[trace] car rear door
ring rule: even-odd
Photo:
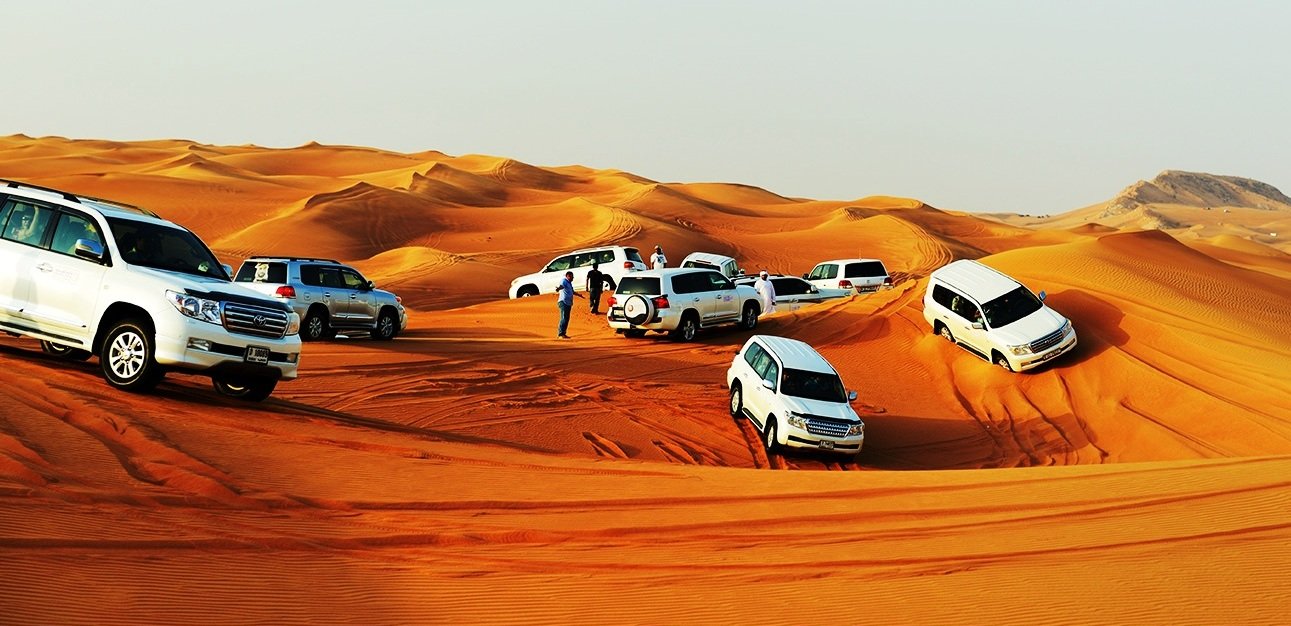
[[[715,322],[726,321],[737,318],[741,314],[740,307],[741,303],[737,295],[734,283],[717,271],[706,271],[701,274],[705,284],[705,290],[704,298],[708,304],[710,313],[709,319]]]
[[[24,316],[22,312],[27,306],[28,291],[31,284],[31,275],[34,271],[36,248],[19,240],[24,215],[28,221],[34,213],[34,205],[23,199],[16,198],[4,201],[0,208],[0,320],[12,323],[19,323]]]

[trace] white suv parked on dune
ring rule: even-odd
[[[846,391],[840,377],[831,365],[809,345],[797,340],[774,336],[753,335],[735,356],[727,373],[730,401],[729,408],[733,417],[747,416],[762,435],[763,444],[769,453],[783,447],[816,449],[851,455],[858,455],[864,442],[864,424],[849,403],[856,399],[856,391]]]
[[[542,294],[555,293],[566,271],[572,271],[574,275],[572,282],[576,291],[584,290],[587,274],[592,268],[593,263],[598,263],[598,271],[610,276],[616,285],[627,273],[643,270],[647,268],[636,247],[608,246],[579,250],[556,257],[539,272],[518,277],[512,281],[507,293],[511,299]]]
[[[300,319],[290,308],[230,282],[229,271],[195,234],[144,209],[13,181],[0,181],[0,246],[0,331],[41,340],[44,352],[69,360],[84,360],[97,353],[105,379],[115,387],[132,391],[152,389],[169,370],[183,370],[210,376],[217,391],[225,395],[259,402],[270,395],[280,379],[296,379],[301,344],[297,335]]]
[[[620,280],[614,295],[609,299],[607,316],[610,327],[628,337],[642,337],[647,331],[670,332],[673,338],[683,341],[693,340],[698,329],[725,324],[737,324],[748,331],[756,327],[761,310],[757,292],[750,286],[735,284],[718,271],[698,268],[673,268],[635,272]]]
[[[872,292],[884,287],[891,287],[891,279],[883,263],[876,259],[842,259],[822,262],[816,265],[810,273],[802,275],[804,279],[821,288],[836,288],[854,290],[858,293]]]
[[[1016,372],[1034,368],[1074,348],[1078,341],[1071,322],[1044,304],[1046,294],[1042,291],[1038,297],[1016,280],[977,261],[958,260],[932,272],[924,299],[924,316],[938,335],[1007,370]]]

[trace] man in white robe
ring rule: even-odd
[[[753,285],[759,296],[762,310],[761,314],[766,315],[775,312],[775,302],[776,296],[774,286],[770,279],[767,270],[762,270]]]

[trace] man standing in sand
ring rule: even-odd
[[[652,269],[657,270],[665,268],[667,261],[660,245],[656,245],[654,253],[651,257],[651,261]]]
[[[557,288],[558,301],[557,303],[560,314],[557,338],[568,339],[567,330],[574,293],[572,282],[573,275],[573,271],[567,271],[564,278]]]
[[[769,275],[766,270],[762,270],[758,278],[753,285],[759,296],[762,308],[762,314],[765,315],[775,312],[775,300],[776,296],[773,283],[769,279]]]
[[[603,288],[607,283],[611,289],[616,288],[613,279],[608,275],[598,270],[599,262],[593,262],[592,268],[587,275],[585,288],[588,293],[588,298],[590,305],[590,312],[593,314],[600,314],[599,305]]]

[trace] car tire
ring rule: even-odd
[[[953,344],[957,343],[949,327],[944,324],[938,323],[938,334],[945,339]]]
[[[768,453],[775,453],[780,447],[777,441],[777,423],[774,414],[768,414],[766,421],[766,425],[762,434],[763,444]]]
[[[316,308],[309,310],[304,320],[301,325],[300,336],[301,340],[306,341],[316,341],[328,338],[335,335],[331,331],[329,318],[325,310]]]
[[[214,377],[212,380],[215,390],[222,395],[233,398],[250,402],[259,402],[268,398],[276,387],[277,379],[269,378],[250,378],[246,379],[227,377]]]
[[[63,345],[48,341],[42,340],[41,345],[43,352],[60,359],[71,361],[83,361],[88,359],[93,354],[86,350]]]
[[[128,391],[147,391],[156,386],[165,375],[161,367],[155,360],[155,350],[153,335],[150,326],[139,321],[131,319],[117,322],[106,335],[100,351],[100,360],[101,368],[108,383],[113,386]]]
[[[737,380],[732,383],[730,393],[730,401],[728,407],[731,416],[738,419],[743,415],[742,394],[742,387],[739,381]]]
[[[624,320],[633,325],[641,325],[649,322],[654,317],[655,311],[654,302],[649,298],[640,294],[635,294],[628,297],[625,301],[623,307]]]
[[[532,285],[526,285],[517,290],[517,297],[521,298],[537,296],[539,292],[536,286]]]
[[[994,352],[994,361],[996,365],[1007,371],[1012,372],[1014,371],[1006,357],[1002,354],[998,352]]]
[[[390,309],[383,309],[378,316],[376,324],[370,332],[372,339],[383,340],[390,340],[394,338],[398,330],[395,315]]]
[[[677,328],[671,333],[671,337],[676,341],[685,342],[693,341],[697,333],[698,327],[697,315],[692,311],[688,311],[683,314],[680,322]]]
[[[744,330],[752,330],[757,327],[759,315],[758,306],[754,303],[750,302],[745,304],[740,321],[740,327]]]

